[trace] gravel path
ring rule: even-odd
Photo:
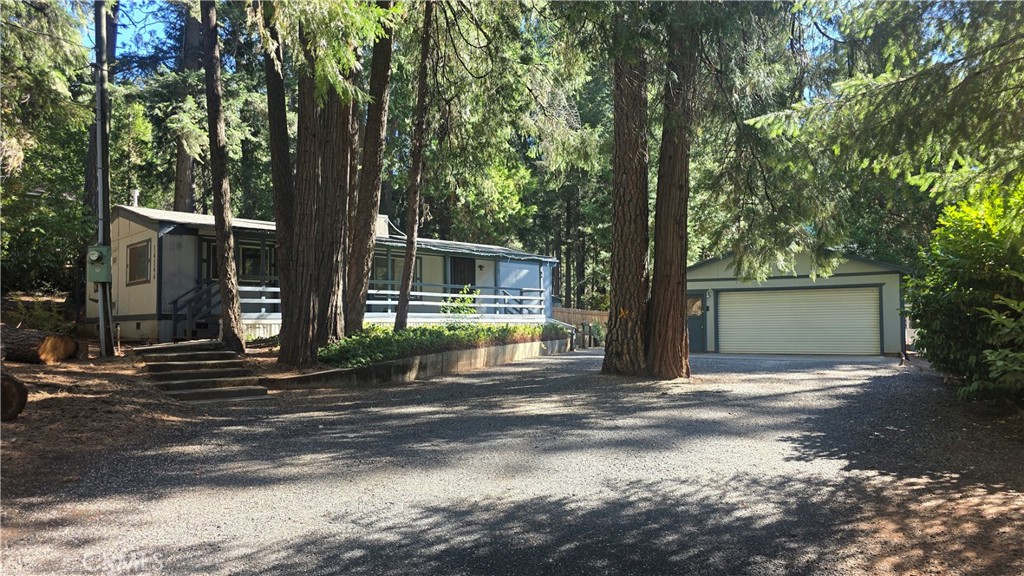
[[[654,382],[600,375],[599,350],[523,362],[492,370],[400,387],[344,393],[286,392],[264,401],[206,408],[207,414],[182,430],[160,434],[148,445],[97,459],[77,483],[3,495],[3,574],[598,574],[1024,574],[1024,452],[1017,421],[1006,423],[970,412],[928,371],[884,358],[775,358],[702,356],[694,358],[692,382]]]

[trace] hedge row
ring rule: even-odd
[[[359,367],[412,356],[507,344],[566,338],[568,334],[565,329],[555,324],[532,325],[449,324],[445,325],[413,327],[396,333],[389,327],[371,326],[357,334],[331,344],[319,351],[318,357],[321,362],[340,367]]]

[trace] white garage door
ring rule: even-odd
[[[717,312],[719,351],[725,353],[818,354],[854,354],[875,355],[881,352],[880,334],[879,289],[875,287],[861,288],[835,288],[730,292],[719,293]]]

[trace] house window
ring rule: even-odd
[[[218,250],[214,243],[210,241],[204,241],[202,245],[202,270],[204,279],[217,279],[219,275]]]
[[[404,262],[404,258],[394,257],[388,258],[387,254],[376,254],[374,258],[371,270],[371,289],[388,290],[399,290]],[[422,283],[422,258],[417,256],[413,279],[414,285]]]
[[[388,271],[389,273],[387,257],[385,254],[378,254],[374,256],[371,271],[370,280],[371,284],[370,288],[382,290],[390,289]]]
[[[147,283],[150,281],[150,260],[151,240],[145,241],[127,246],[127,285]]]
[[[261,267],[261,249],[257,246],[241,246],[239,250],[239,272],[241,277],[258,277],[262,276]]]
[[[404,257],[402,258],[394,258],[391,260],[392,272],[392,278],[394,281],[395,290],[399,289],[401,283],[404,263]],[[422,258],[417,256],[414,272],[413,284],[415,289],[415,285],[422,283]]]

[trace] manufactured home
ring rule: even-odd
[[[799,254],[796,259],[794,271],[784,272],[776,269],[761,283],[740,282],[732,272],[732,257],[708,260],[687,268],[688,297],[690,302],[688,326],[691,352],[790,354],[839,354],[862,355],[899,354],[906,350],[901,278],[908,271],[898,266],[850,256],[827,277],[810,278],[811,264],[808,254]]]
[[[113,320],[123,340],[162,342],[218,335],[220,314],[214,222],[213,216],[117,205],[112,212],[111,231],[112,295]],[[505,247],[419,238],[409,319],[410,325],[445,322],[543,323],[552,316],[552,278],[557,259]],[[281,319],[274,222],[236,218],[232,220],[242,316],[247,337],[269,337],[279,332]],[[382,214],[377,221],[375,254],[371,272],[366,318],[368,323],[393,323],[406,239]],[[89,284],[86,333],[98,331],[98,286]]]

